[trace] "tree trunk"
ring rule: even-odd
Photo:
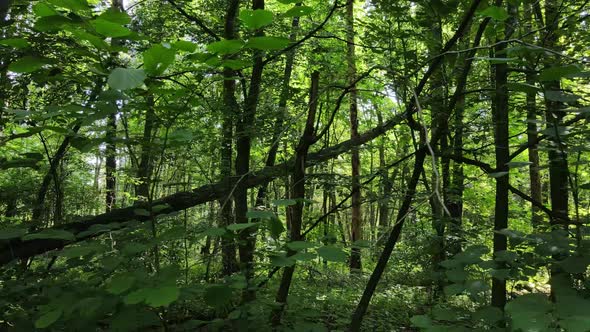
[[[357,139],[359,135],[358,130],[358,113],[356,81],[357,74],[356,67],[355,51],[354,8],[354,0],[348,0],[346,7],[347,45],[348,84],[350,88],[350,103],[349,107],[350,117],[350,133],[351,139]],[[354,147],[351,152],[352,184],[351,240],[351,244],[362,239],[361,193],[360,178],[360,162],[359,147]],[[349,265],[351,273],[362,269],[360,248],[354,246],[351,250]]]
[[[231,184],[233,140],[233,125],[235,117],[239,111],[239,107],[235,96],[236,88],[236,84],[233,70],[227,67],[223,69],[224,82],[223,80],[223,92],[224,110],[222,128],[221,157],[220,174],[229,187]],[[225,236],[221,238],[222,264],[222,275],[227,276],[239,270],[236,258],[236,246],[233,238]],[[239,0],[233,0],[229,2],[225,17],[224,32],[224,38],[230,40],[236,38],[235,23],[239,7]],[[219,202],[221,209],[219,223],[219,227],[225,227],[235,222],[232,213],[233,199],[230,194],[222,198]]]
[[[507,250],[507,240],[506,236],[497,232],[508,227],[509,196],[509,169],[507,164],[510,160],[509,153],[509,97],[507,85],[508,73],[508,67],[506,63],[493,64],[495,94],[493,100],[494,138],[496,162],[496,172],[499,172],[496,178],[496,193],[493,244],[493,250],[494,254]],[[492,277],[492,294],[491,305],[503,310],[506,303],[506,280]],[[506,48],[506,43],[497,42],[497,46],[494,49],[494,56],[503,56]],[[505,25],[505,31],[504,40],[508,39],[511,35],[514,21],[510,19]],[[495,5],[502,6],[502,0],[498,0]],[[509,5],[509,11],[512,6]]]
[[[319,71],[312,72],[311,81],[309,106],[305,128],[296,149],[295,165],[292,175],[291,198],[297,200],[297,203],[288,207],[288,212],[291,224],[289,235],[289,241],[302,241],[301,231],[303,218],[303,207],[305,196],[305,168],[308,152],[310,147],[315,141],[314,126],[317,106],[319,79]],[[291,283],[295,268],[294,264],[285,268],[282,277],[276,299],[278,305],[271,315],[271,323],[274,327],[280,325],[283,310],[286,303]],[[296,252],[289,249],[287,253],[288,257],[294,255]]]

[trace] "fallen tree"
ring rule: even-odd
[[[251,172],[248,176],[230,181],[226,179],[190,190],[176,193],[153,201],[151,205],[146,202],[141,202],[125,208],[115,209],[110,212],[86,218],[80,221],[56,226],[25,235],[18,238],[11,239],[0,245],[0,267],[16,259],[25,259],[57,249],[60,249],[67,245],[98,236],[108,230],[108,225],[116,229],[128,227],[132,221],[145,222],[154,217],[169,214],[222,198],[228,195],[232,190],[230,183],[237,183],[234,181],[243,181],[248,188],[259,186],[267,183],[278,177],[291,173],[294,163],[293,159],[271,167],[267,167],[255,172]],[[330,160],[348,151],[354,147],[364,144],[376,138],[390,130],[405,120],[409,120],[412,113],[407,111],[394,117],[389,120],[357,137],[310,154],[308,156],[306,167]],[[50,231],[65,231],[72,234],[72,238],[41,238]],[[35,239],[24,240],[31,237]]]

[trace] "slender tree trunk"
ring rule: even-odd
[[[310,147],[315,141],[314,128],[317,106],[319,79],[319,71],[312,72],[311,81],[309,106],[305,128],[298,145],[296,149],[295,166],[293,170],[292,177],[291,198],[297,199],[297,203],[288,207],[288,211],[291,223],[290,234],[289,232],[290,241],[302,241],[301,231],[303,218],[303,200],[305,197],[305,166],[308,152]],[[271,323],[274,327],[280,325],[282,315],[287,299],[294,272],[295,265],[285,267],[276,299],[278,305],[271,315]],[[287,256],[295,255],[295,251],[288,250]]]
[[[233,140],[233,125],[235,116],[239,113],[239,107],[235,97],[236,89],[236,83],[234,77],[234,73],[231,69],[227,67],[223,69],[224,82],[223,80],[223,92],[224,110],[222,127],[221,168],[221,178],[226,180],[229,187],[231,185]],[[227,276],[239,270],[236,258],[236,246],[233,238],[223,236],[221,240],[222,264],[222,274]],[[229,40],[236,37],[235,23],[239,7],[240,0],[231,0],[228,4],[225,20],[224,31],[224,38]],[[225,227],[235,222],[232,212],[233,202],[233,198],[228,194],[219,201],[221,208],[219,223],[219,227]]]
[[[257,50],[254,54],[254,60],[248,93],[243,110],[236,126],[236,133],[237,139],[236,146],[237,152],[235,168],[236,168],[237,181],[234,192],[236,223],[247,223],[248,199],[248,187],[246,183],[242,178],[247,177],[250,169],[250,157],[252,136],[254,132],[254,128],[263,70],[263,58],[264,52]],[[249,229],[239,232],[239,254],[241,267],[248,281],[253,277],[253,265],[255,245],[255,233]],[[255,291],[249,287],[243,293],[242,302],[249,302],[255,298]],[[252,10],[264,9],[264,0],[252,0]],[[257,36],[263,36],[263,31],[259,29],[255,34]]]
[[[359,136],[358,129],[358,118],[357,91],[355,83],[357,75],[355,54],[354,5],[354,0],[348,0],[346,7],[347,45],[348,84],[350,87],[350,106],[349,110],[350,114],[350,131],[351,139],[355,139]],[[354,147],[351,152],[352,184],[352,197],[351,234],[351,243],[362,239],[361,193],[360,178],[360,160],[359,147]],[[358,271],[362,269],[360,248],[352,247],[349,265],[351,272]]]
[[[563,102],[549,99],[545,96],[546,119],[551,147],[548,152],[549,162],[549,176],[550,198],[551,205],[554,215],[550,219],[551,226],[558,226],[568,219],[569,190],[568,186],[569,174],[566,149],[563,141],[565,137],[560,137],[559,129],[563,126],[563,119],[565,115]],[[559,26],[560,12],[562,4],[560,0],[547,0],[545,3],[545,15],[546,31],[544,47],[548,49],[559,51],[559,37],[560,39]],[[555,301],[555,293],[557,289],[570,282],[569,277],[558,264],[553,264],[550,273],[551,297]],[[544,91],[561,91],[560,79],[544,82],[543,87]],[[546,60],[545,67],[551,67],[559,65],[561,59],[557,56],[549,56]],[[562,254],[555,254],[552,259],[559,260],[564,258]],[[562,228],[567,229],[567,224]]]
[[[507,85],[508,73],[508,67],[506,63],[493,64],[495,92],[493,103],[494,138],[497,172],[505,172],[507,173],[496,177],[496,193],[494,227],[493,244],[493,250],[494,254],[507,250],[507,240],[506,236],[497,232],[508,227],[509,195],[509,171],[507,163],[510,161],[509,152],[509,97]],[[492,277],[492,297],[491,302],[493,306],[503,310],[506,303],[506,280]],[[509,20],[505,25],[505,30],[504,41],[512,34],[513,24],[514,20]],[[494,50],[496,56],[502,56],[506,48],[506,43],[498,43]],[[502,6],[502,0],[497,0],[497,6]],[[512,6],[509,5],[509,11]]]
[[[379,217],[378,222],[378,228],[377,237],[380,242],[389,226],[389,213],[392,185],[392,179],[389,178],[389,173],[386,167],[385,148],[385,137],[381,137],[379,145],[379,168],[381,173],[380,190],[378,205],[378,213]],[[382,113],[378,109],[377,114],[379,124],[383,124]]]
[[[539,169],[540,163],[538,147],[538,126],[537,124],[538,114],[536,102],[536,91],[531,91],[526,93],[527,125],[527,138],[529,147],[528,151],[530,186],[531,198],[538,202],[544,203],[542,192],[541,178]],[[524,19],[525,33],[529,35],[533,31],[532,22],[533,18],[532,16],[533,10],[532,0],[527,0],[524,11],[525,15]],[[536,205],[531,204],[532,217],[531,222],[534,228],[536,228],[543,223],[543,213]],[[534,66],[526,66],[526,83],[530,85],[535,85],[535,81]],[[534,39],[531,35],[528,42],[534,42]]]

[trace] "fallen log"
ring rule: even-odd
[[[153,201],[151,206],[145,202],[135,204],[125,208],[115,209],[110,212],[85,218],[81,221],[56,226],[33,233],[34,234],[49,230],[63,230],[73,234],[76,239],[42,239],[22,240],[32,234],[25,235],[23,237],[12,239],[0,245],[0,267],[16,259],[25,259],[54,250],[63,248],[64,246],[98,236],[103,232],[97,231],[92,231],[92,227],[111,225],[118,229],[129,227],[131,221],[145,222],[154,217],[169,214],[222,198],[228,195],[232,189],[231,183],[243,180],[248,188],[259,186],[267,183],[278,177],[288,175],[292,170],[294,160],[289,161],[270,167],[266,167],[258,171],[252,172],[247,176],[233,181],[223,180],[187,191],[179,192]],[[367,143],[395,127],[403,121],[409,118],[410,112],[396,115],[386,122],[364,133],[358,137],[309,154],[306,165],[308,167],[334,158],[348,151],[354,147]]]

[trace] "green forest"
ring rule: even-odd
[[[0,0],[0,331],[523,331],[590,332],[590,0]]]

